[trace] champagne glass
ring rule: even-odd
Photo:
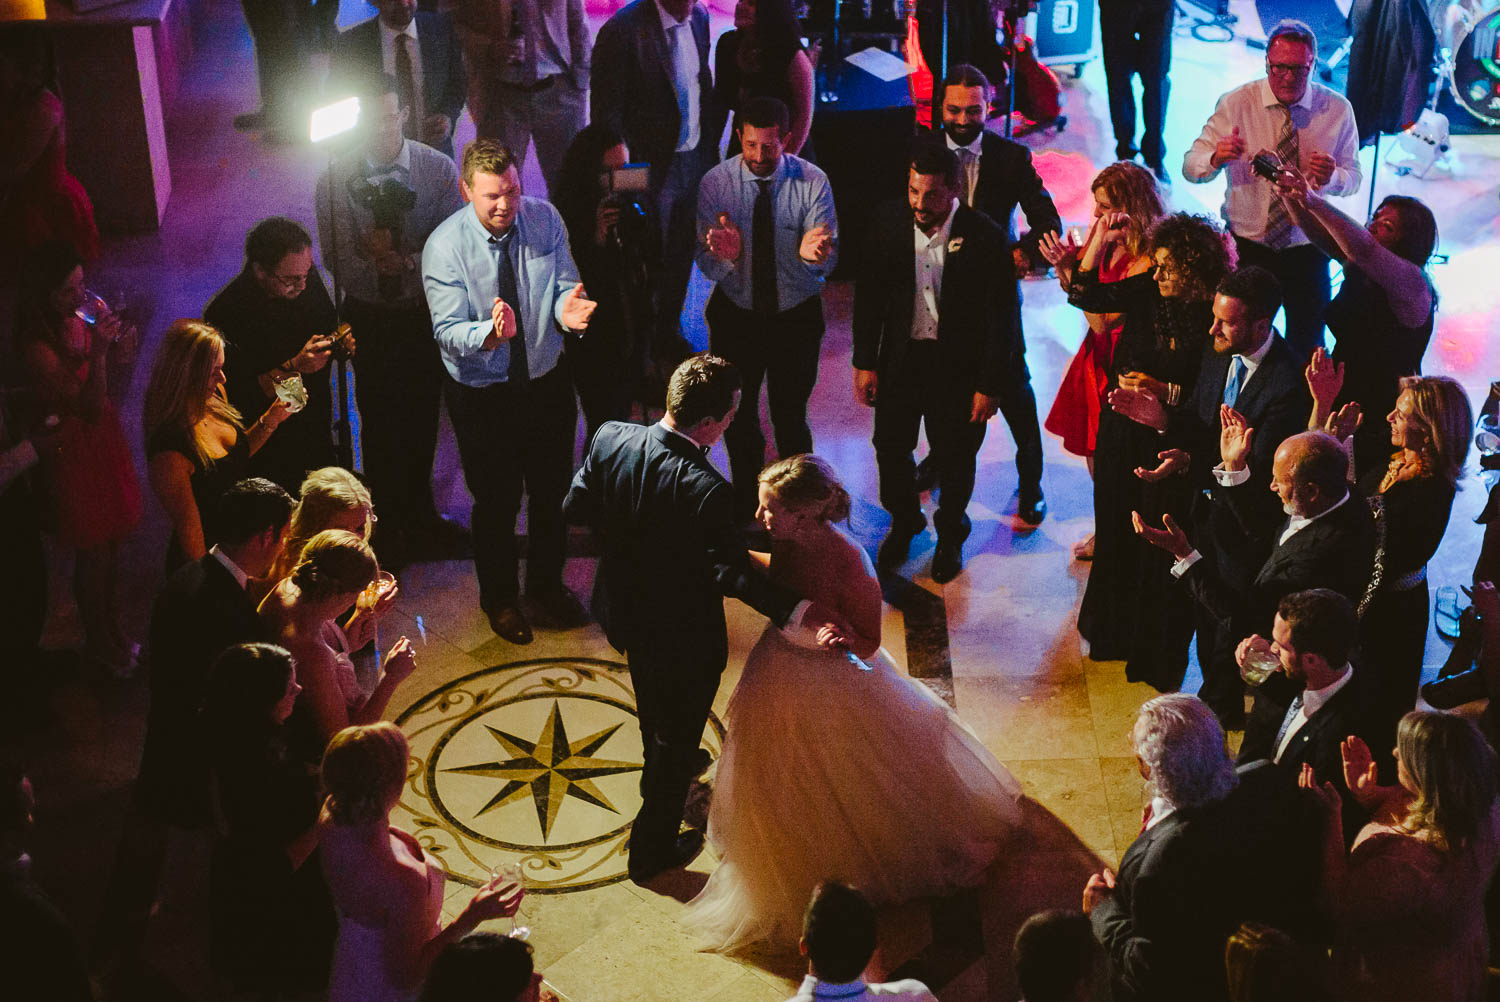
[[[491,880],[500,882],[502,897],[511,897],[518,889],[524,892],[525,882],[522,867],[518,863],[506,862],[490,868]],[[511,929],[508,936],[523,941],[529,938],[531,931],[528,926],[517,924],[517,918],[521,915],[519,907],[516,913],[510,917]]]

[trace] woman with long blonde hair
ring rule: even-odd
[[[1090,183],[1095,206],[1093,220],[1082,246],[1045,234],[1039,249],[1054,266],[1064,291],[1070,290],[1076,273],[1097,267],[1100,282],[1109,283],[1150,270],[1152,264],[1146,238],[1151,227],[1164,213],[1155,180],[1147,170],[1134,162],[1122,161],[1105,166]],[[1123,313],[1085,313],[1088,330],[1065,374],[1043,427],[1062,438],[1065,450],[1085,458],[1092,476],[1093,459],[1115,345],[1124,326]],[[1073,548],[1079,560],[1093,559],[1094,539],[1092,534]]]
[[[200,320],[181,319],[167,328],[155,359],[145,395],[142,418],[150,483],[171,521],[173,532],[168,551],[168,569],[203,556],[214,541],[213,513],[218,499],[235,482],[249,476],[249,457],[261,448],[289,413],[284,403],[277,399],[248,430],[225,394],[223,337],[214,327]]]

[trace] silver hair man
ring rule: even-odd
[[[1175,693],[1155,697],[1142,705],[1132,731],[1132,746],[1155,795],[1175,809],[1195,808],[1223,800],[1239,781],[1225,743],[1225,735],[1212,710],[1195,696]]]

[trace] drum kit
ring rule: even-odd
[[[1457,105],[1480,122],[1490,126],[1500,126],[1500,0],[1429,0],[1428,10],[1436,34],[1439,89],[1446,82]]]

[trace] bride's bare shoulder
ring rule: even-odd
[[[841,574],[874,577],[873,566],[863,548],[847,530],[837,525],[830,524],[828,551],[827,555],[830,560],[835,560]]]

